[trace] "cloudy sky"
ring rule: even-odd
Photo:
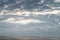
[[[26,35],[24,36],[60,36],[60,0],[0,0],[0,35],[12,35],[17,36],[15,35],[19,36],[22,35],[22,36]]]

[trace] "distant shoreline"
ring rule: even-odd
[[[36,37],[32,36],[22,36],[17,38],[13,37],[4,36],[0,36],[0,40],[3,40],[1,39],[6,40],[4,39],[9,40],[56,40],[54,39],[60,40],[60,37],[38,37],[34,36]]]

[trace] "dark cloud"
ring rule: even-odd
[[[52,6],[55,6],[53,7],[59,6],[59,3],[55,2],[55,0],[6,0],[4,1],[5,0],[0,0],[0,7],[4,9],[11,10],[18,8],[22,10],[25,9],[26,10],[30,10],[30,11],[34,9],[44,10],[47,9],[52,9]],[[4,8],[5,5],[9,6],[6,8]],[[20,7],[23,6],[23,8]],[[43,1],[43,3],[41,2]],[[39,5],[39,3],[40,3],[40,4]],[[48,5],[50,6],[47,6]]]

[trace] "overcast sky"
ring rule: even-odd
[[[0,35],[13,35],[17,36],[15,35],[19,36],[22,35],[22,36],[26,35],[24,36],[60,36],[60,0],[0,0]]]

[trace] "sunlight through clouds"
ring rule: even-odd
[[[59,14],[60,10],[54,10],[46,12],[47,11],[42,12],[44,11],[39,12],[37,11],[31,11],[19,10],[10,11],[8,10],[4,10],[0,12],[0,15],[14,15],[25,16],[31,16],[42,15],[53,14]],[[36,10],[36,9],[35,8],[35,10]]]
[[[45,21],[40,21],[36,19],[24,19],[26,18],[22,19],[20,19],[10,18],[6,20],[3,21],[9,23],[14,23],[25,24],[34,23],[38,23],[43,22]]]

